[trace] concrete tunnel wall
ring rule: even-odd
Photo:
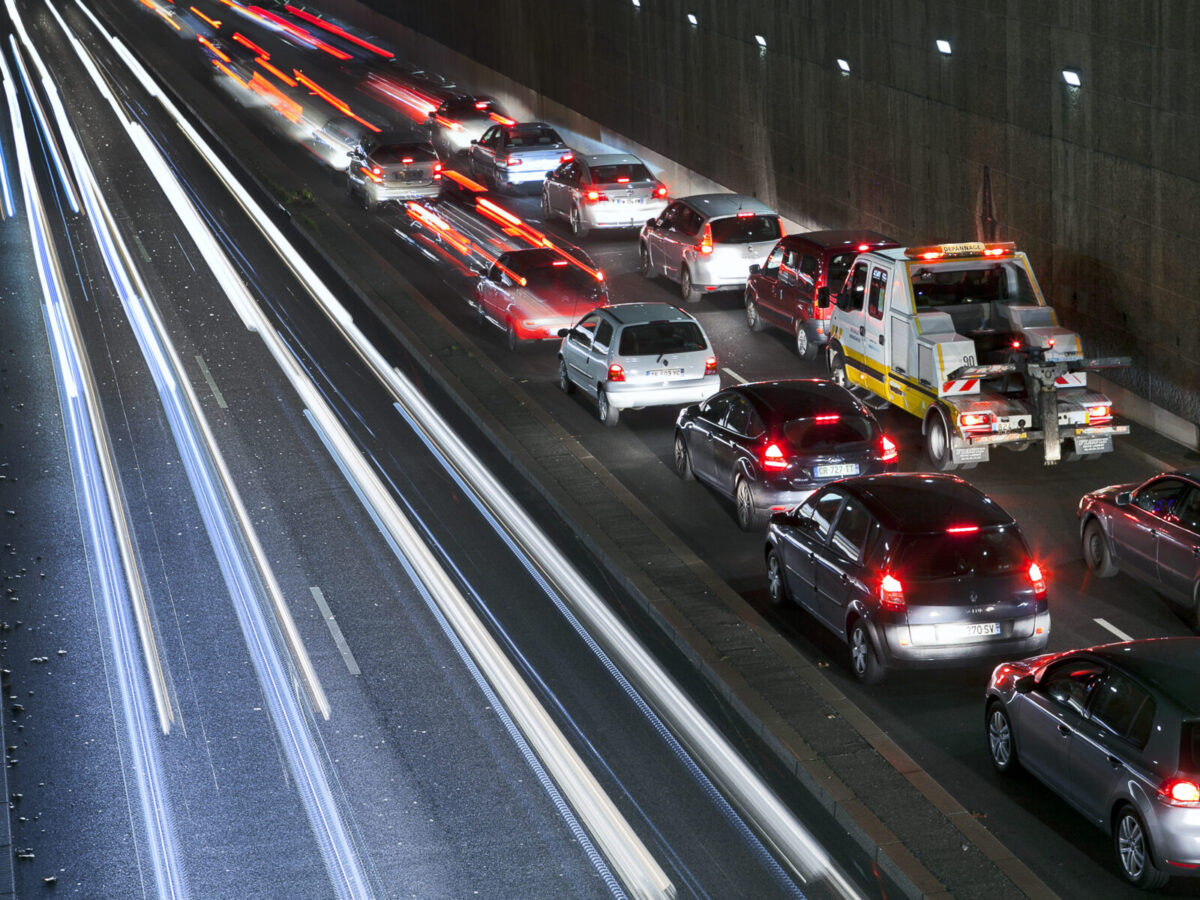
[[[1200,200],[1200,5],[1191,0],[640,0],[511,0],[507,2],[367,0],[367,7],[546,98],[732,189],[756,195],[791,219],[811,228],[868,226],[911,243],[976,239],[1014,240],[1029,253],[1046,293],[1064,324],[1082,333],[1087,356],[1130,355],[1134,366],[1105,377],[1183,420],[1185,440],[1200,420],[1200,267],[1196,260]],[[1080,70],[1082,87],[1066,86],[1061,73],[1067,67]],[[951,42],[952,55],[937,53],[938,38]],[[839,73],[836,58],[849,61],[850,75]]]

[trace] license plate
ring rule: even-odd
[[[1076,452],[1081,454],[1098,453],[1106,453],[1112,451],[1112,440],[1111,436],[1105,435],[1091,437],[1077,436],[1074,440],[1074,448]]]
[[[937,626],[937,635],[940,641],[953,641],[979,637],[995,636],[1000,634],[1000,623],[988,622],[986,623],[971,623]]]
[[[831,464],[829,465],[819,465],[815,467],[815,476],[818,478],[836,478],[856,475],[860,472],[858,464]]]
[[[655,378],[667,378],[683,376],[684,372],[683,368],[667,368],[656,370],[646,370],[645,376]]]

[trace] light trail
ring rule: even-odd
[[[57,142],[51,129],[44,110],[33,86],[14,36],[10,34],[9,39],[15,63],[20,74],[27,97],[59,179],[69,207],[73,213],[78,214],[79,210],[76,194],[65,166]],[[5,0],[11,16],[15,11],[11,0]],[[48,95],[55,96],[52,82]],[[24,41],[28,46],[28,38],[24,37]],[[49,81],[48,77],[43,79],[44,83]]]
[[[3,146],[0,142],[0,195],[4,201],[3,212],[6,217],[10,218],[15,216],[15,205],[11,186],[8,175],[8,165],[3,153]],[[11,115],[13,110],[17,110],[17,99],[11,79],[11,75],[5,65],[3,72],[3,88]],[[0,51],[0,58],[2,58],[2,51]]]
[[[185,898],[187,892],[178,853],[172,812],[165,792],[156,738],[146,711],[149,705],[138,667],[125,588],[122,578],[130,552],[124,507],[95,385],[54,253],[8,66],[0,53],[0,65],[9,102],[28,223],[43,295],[43,308],[58,381],[66,435],[81,508],[81,520],[94,569],[94,603],[98,589],[109,638],[114,679],[106,682],[117,685],[132,759],[131,763],[157,892],[160,897]]]

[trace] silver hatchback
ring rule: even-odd
[[[666,186],[656,179],[641,160],[630,154],[603,154],[599,155],[576,155],[548,174],[542,188],[541,207],[543,218],[561,217],[568,222],[575,237],[583,239],[593,229],[632,227],[641,225],[648,216],[659,216],[668,204]]]
[[[637,303],[600,308],[582,318],[574,327],[559,332],[563,339],[559,353],[559,386],[565,393],[572,393],[578,387],[596,400],[600,420],[609,427],[617,424],[620,410],[659,406],[683,406],[702,402],[721,388],[716,357],[699,322],[679,308],[667,304]]]
[[[639,245],[641,273],[648,279],[663,275],[679,283],[681,295],[686,302],[696,302],[705,292],[730,289],[745,290],[751,266],[762,266],[784,231],[778,214],[753,197],[734,194],[705,194],[675,200],[657,217],[646,222],[641,231]]]
[[[987,744],[994,769],[1007,775],[1018,763],[1109,835],[1117,869],[1127,881],[1141,888],[1160,888],[1171,876],[1200,877],[1200,637],[1132,641],[1052,654],[1000,665],[992,675],[984,702]]]

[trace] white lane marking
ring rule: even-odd
[[[197,354],[195,358],[205,380],[214,396],[219,407],[223,409],[227,409],[227,404],[202,356]]]
[[[728,367],[723,367],[722,371],[741,384],[747,384],[749,380],[743,377]]]
[[[1095,618],[1094,622],[1118,637],[1121,641],[1130,641],[1135,639],[1133,637],[1125,633],[1118,628],[1102,618]]]
[[[339,626],[319,587],[311,585],[310,590],[315,600],[350,673],[356,676],[360,675],[361,671]]]

